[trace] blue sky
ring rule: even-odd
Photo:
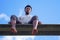
[[[34,36],[36,37],[32,36],[0,36],[0,40],[60,40],[60,36]]]
[[[14,15],[19,16],[20,14],[20,16],[24,14],[24,8],[27,4],[31,5],[33,9],[32,10],[31,15],[37,15],[38,16],[40,21],[44,24],[60,24],[60,0],[0,0],[0,24],[7,24],[9,20],[9,17],[14,14]]]
[[[9,17],[14,14],[14,15],[19,16],[23,15],[24,13],[24,8],[27,4],[31,5],[33,9],[32,10],[31,15],[37,15],[38,16],[40,21],[44,24],[60,24],[60,0],[0,0],[0,24],[7,24],[9,20]],[[59,38],[60,38],[59,36],[35,36],[34,40],[39,40],[37,39],[42,40],[60,40]],[[4,36],[0,36],[0,39],[4,39]],[[13,40],[14,40],[14,39],[13,38]]]

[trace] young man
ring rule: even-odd
[[[37,28],[38,24],[42,24],[38,21],[38,17],[37,16],[33,16],[33,18],[30,14],[31,10],[32,12],[32,7],[29,5],[28,5],[24,8],[25,12],[25,15],[18,18],[14,15],[12,15],[10,19],[11,19],[10,23],[12,24],[11,30],[13,31],[11,32],[17,33],[17,31],[15,25],[18,24],[33,24],[33,26],[32,35],[33,35],[38,32]]]

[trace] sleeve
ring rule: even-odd
[[[21,22],[22,21],[22,17],[18,17],[18,21]]]

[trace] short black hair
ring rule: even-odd
[[[29,5],[26,5],[25,8],[26,10],[26,7],[30,7],[31,9],[33,8]]]

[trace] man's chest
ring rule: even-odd
[[[33,17],[29,16],[23,16],[19,18],[19,21],[22,23],[28,23],[31,19]]]

